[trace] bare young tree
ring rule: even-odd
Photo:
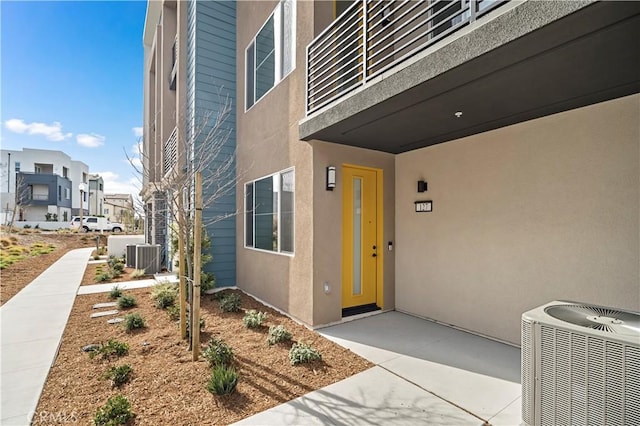
[[[200,256],[200,247],[198,243],[203,229],[213,223],[236,215],[236,211],[205,215],[201,226],[196,224],[196,194],[202,194],[201,207],[205,211],[210,210],[217,202],[234,191],[237,181],[235,170],[235,149],[231,150],[226,144],[234,128],[227,123],[233,107],[231,100],[227,97],[220,103],[220,107],[216,113],[209,113],[199,117],[193,117],[186,133],[178,131],[176,135],[163,143],[160,155],[152,155],[148,148],[139,153],[142,166],[127,153],[127,158],[141,180],[143,203],[155,194],[162,194],[165,206],[163,210],[153,212],[170,218],[171,223],[168,227],[173,234],[170,238],[177,238],[180,254],[184,253],[184,258],[178,260],[181,296],[187,293],[190,304],[188,326],[192,336],[199,332],[199,319],[193,316],[194,311],[199,312],[199,300],[200,264],[196,265]],[[181,324],[182,338],[186,337],[186,323],[184,301],[185,297],[181,297]],[[201,175],[201,188],[196,187],[197,175]],[[200,349],[193,347],[195,360]]]
[[[16,173],[16,182],[14,204],[10,214],[11,216],[7,225],[9,234],[12,232],[14,223],[17,215],[24,215],[30,204],[32,195],[31,188],[27,185],[23,173]]]

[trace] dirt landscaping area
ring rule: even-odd
[[[146,326],[128,333],[121,324],[108,324],[106,320],[115,316],[89,318],[92,313],[116,308],[92,309],[95,304],[111,301],[108,293],[77,296],[64,332],[58,355],[50,372],[33,419],[33,424],[92,424],[96,411],[115,395],[125,395],[135,416],[127,425],[207,425],[232,423],[343,379],[372,367],[369,362],[237,290],[223,290],[240,295],[241,312],[223,313],[216,298],[210,295],[201,297],[201,310],[204,326],[200,340],[203,351],[212,336],[221,339],[232,348],[234,356],[233,367],[240,374],[235,392],[227,396],[216,396],[206,389],[212,371],[204,357],[193,363],[187,340],[181,339],[178,322],[170,318],[167,311],[154,307],[150,288],[123,291],[136,299],[137,306],[119,312],[118,316],[134,313],[141,314]],[[95,246],[95,238],[83,234],[45,233],[11,234],[17,244],[28,246],[37,242],[55,245],[53,252],[19,260],[1,271],[2,303],[6,302],[70,249]],[[128,344],[128,355],[103,360],[99,355],[92,359],[82,348],[88,345],[106,343],[111,339]],[[290,364],[289,353],[293,343],[307,343],[320,352],[323,360],[294,366]],[[116,388],[104,376],[107,369],[127,364],[133,369],[130,382]],[[269,326],[283,325],[292,335],[292,341],[269,345],[267,341]],[[251,309],[268,314],[264,325],[256,329],[247,329],[243,323],[244,312]],[[82,285],[95,284],[97,265],[87,265]],[[130,281],[131,268],[126,268],[121,277],[108,282]]]
[[[214,396],[205,387],[212,371],[204,359],[194,362],[185,342],[180,337],[178,324],[170,319],[166,311],[156,308],[151,299],[151,290],[147,288],[123,292],[136,298],[138,306],[126,311],[139,313],[146,322],[146,328],[128,334],[120,324],[108,325],[105,317],[90,319],[93,304],[110,301],[107,293],[77,297],[64,334],[58,357],[50,373],[37,409],[35,419],[46,418],[49,413],[65,413],[81,424],[90,424],[97,409],[110,397],[120,393],[129,399],[135,417],[133,425],[198,425],[229,424],[348,377],[372,366],[369,362],[238,291],[233,291],[241,296],[243,310],[253,309],[267,313],[266,325],[257,330],[244,328],[242,319],[245,312],[223,313],[213,296],[203,296],[201,307],[205,325],[201,338],[203,350],[211,337],[221,338],[232,348],[239,377],[236,391],[227,397]],[[269,346],[266,341],[269,325],[282,325],[293,334],[293,341],[309,343],[322,354],[322,360],[292,367],[288,358],[291,342]],[[82,349],[85,345],[106,343],[110,338],[129,344],[129,354],[106,362],[97,357],[92,360]],[[102,376],[109,367],[129,364],[133,370],[133,379],[118,389]]]
[[[28,247],[36,243],[52,244],[55,248],[51,253],[39,255],[37,257],[29,256],[5,268],[0,271],[0,305],[5,303],[37,277],[57,260],[71,249],[95,246],[95,237],[86,234],[70,233],[25,231],[10,233],[0,232],[0,239],[7,239],[22,247]],[[8,249],[3,246],[0,250]]]

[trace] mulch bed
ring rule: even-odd
[[[218,301],[211,296],[203,296],[201,303],[201,312],[206,324],[201,339],[203,349],[212,335],[221,338],[234,349],[236,369],[241,376],[234,394],[224,397],[212,395],[205,388],[211,370],[203,358],[194,363],[186,342],[180,338],[178,324],[170,319],[165,311],[155,308],[150,297],[151,289],[125,290],[137,299],[138,306],[128,311],[140,313],[146,322],[147,328],[128,334],[120,324],[108,325],[105,317],[90,319],[93,304],[109,301],[108,294],[77,296],[66,328],[58,356],[50,373],[34,417],[34,424],[40,424],[37,419],[72,418],[80,424],[90,424],[97,409],[110,397],[120,393],[128,398],[136,415],[132,425],[196,425],[229,424],[338,381],[370,368],[372,364],[237,290],[242,300],[242,308],[268,312],[266,326],[258,330],[246,329],[242,323],[243,313],[221,313]],[[297,366],[290,365],[288,353],[292,343],[269,346],[266,342],[269,325],[284,325],[293,335],[293,340],[309,343],[321,352],[323,361]],[[93,361],[81,348],[88,344],[104,342],[114,339],[130,344],[129,354],[117,360],[103,361],[96,357]],[[107,367],[128,364],[133,368],[133,380],[119,389],[112,388],[109,381],[101,378]]]
[[[96,263],[88,264],[81,283],[82,286],[86,285],[105,284],[113,283],[115,285],[119,282],[142,280],[154,278],[152,275],[145,275],[134,278],[130,275],[135,271],[135,268],[124,267],[125,268],[120,276],[107,280],[109,281],[98,282],[96,279],[97,272],[101,267],[103,271],[108,271],[108,264],[106,263]]]

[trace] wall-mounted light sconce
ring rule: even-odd
[[[419,180],[417,183],[417,192],[422,193],[427,191],[427,182],[423,180]]]
[[[328,166],[326,169],[326,189],[330,191],[334,191],[333,190],[336,186],[336,167],[334,166]]]

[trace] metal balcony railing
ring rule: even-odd
[[[163,159],[163,175],[165,176],[172,171],[177,163],[178,155],[178,130],[176,126],[167,140],[164,146]]]
[[[462,28],[508,0],[360,0],[355,2],[307,46],[307,72],[306,101],[307,115],[364,84],[369,80]]]

